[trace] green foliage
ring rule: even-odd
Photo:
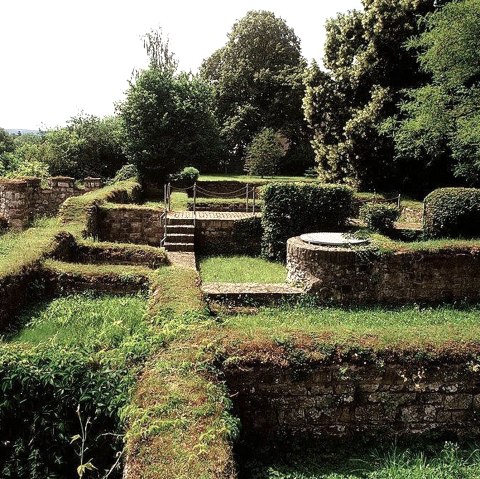
[[[286,279],[286,272],[285,267],[281,264],[263,259],[246,256],[215,256],[201,259],[199,267],[202,280],[204,282],[243,283],[284,283]]]
[[[360,219],[365,222],[368,228],[374,231],[387,232],[393,229],[395,220],[396,222],[400,216],[400,212],[396,206],[387,204],[383,204],[367,203],[360,208]]]
[[[135,165],[131,164],[126,164],[119,169],[110,183],[114,184],[121,181],[134,180],[138,180],[138,171]]]
[[[270,456],[259,463],[248,461],[242,476],[251,479],[418,479],[475,479],[480,473],[480,452],[470,447],[463,448],[457,444],[448,442],[439,447],[432,447],[427,445],[420,447],[401,448],[396,445],[382,445],[378,450],[356,450],[339,448],[335,450],[317,451],[303,451],[299,454],[288,454],[279,458]]]
[[[126,161],[125,157],[122,151],[122,142],[119,119],[115,117],[98,118],[91,115],[81,114],[70,119],[66,127],[53,129],[45,131],[40,135],[22,135],[14,137],[14,148],[0,155],[0,168],[9,176],[36,176],[44,178],[50,175],[71,176],[80,180],[88,176],[101,177],[110,177],[113,171],[117,171]]]
[[[410,42],[410,47],[421,51],[419,58],[422,69],[432,77],[431,82],[419,88],[410,90],[407,102],[401,105],[399,120],[393,126],[397,158],[412,163],[424,163],[439,171],[444,171],[470,185],[476,186],[480,184],[480,64],[478,60],[478,52],[480,48],[480,0],[464,0],[449,3],[426,19],[426,31],[419,37]]]
[[[427,236],[434,238],[480,237],[480,189],[466,188],[442,188],[434,191],[425,198],[425,232]]]
[[[96,298],[83,295],[54,300],[53,302],[34,307],[19,319],[26,326],[14,339],[12,344],[0,343],[0,377],[2,385],[2,401],[0,405],[0,423],[4,440],[0,446],[0,474],[2,478],[76,477],[75,471],[80,463],[76,443],[71,439],[81,432],[76,411],[78,409],[84,421],[90,419],[86,443],[88,455],[96,469],[85,477],[101,478],[115,462],[116,453],[122,449],[122,423],[119,415],[120,409],[128,403],[135,378],[134,364],[142,358],[148,348],[138,348],[136,342],[147,340],[147,326],[143,319],[147,301],[141,297],[121,298],[108,297]],[[120,477],[118,468],[111,477]]]
[[[394,185],[409,187],[409,182],[403,183],[406,170],[410,175],[417,172],[411,167],[406,169],[403,164],[392,162],[393,142],[390,133],[383,128],[384,122],[398,110],[397,104],[404,98],[403,89],[423,84],[426,75],[418,69],[415,51],[405,49],[404,42],[424,28],[424,23],[418,21],[419,16],[433,10],[433,2],[429,0],[364,0],[364,11],[351,11],[345,14],[341,14],[327,22],[327,34],[324,63],[328,72],[322,72],[315,63],[305,77],[306,93],[304,101],[305,118],[314,132],[313,143],[321,181],[353,183],[361,188],[391,189]],[[438,172],[433,168],[430,173]]]
[[[125,148],[130,161],[136,165],[142,180],[156,182],[165,180],[169,174],[175,173],[185,166],[191,164],[201,169],[217,159],[219,142],[217,125],[211,111],[212,93],[210,87],[196,76],[183,73],[176,75],[169,71],[151,68],[140,73],[135,82],[131,84],[125,101],[119,107],[123,122],[125,141]]]
[[[257,175],[262,177],[267,176],[273,176],[278,173],[281,159],[285,155],[285,151],[280,141],[279,135],[272,128],[265,128],[256,134],[246,151],[245,171],[250,175]]]
[[[193,185],[198,179],[200,174],[199,170],[193,167],[185,167],[182,171],[176,174],[170,175],[170,180],[173,182],[178,183],[184,187],[189,187]]]
[[[291,237],[301,234],[315,231],[336,230],[344,227],[352,207],[353,193],[349,187],[337,185],[271,183],[265,187],[262,196],[264,202],[262,218],[263,233],[262,246],[262,253],[266,258],[280,260],[284,259],[286,254],[286,241]]]
[[[290,145],[289,155],[295,155],[295,151],[308,141],[301,110],[301,104],[304,91],[302,78],[305,62],[301,55],[300,40],[284,20],[267,11],[250,11],[233,26],[225,46],[215,52],[202,63],[201,74],[215,87],[215,102],[217,115],[232,171],[241,171],[246,149],[255,135],[263,128],[271,128],[281,133]],[[299,159],[296,161],[302,166],[298,170],[302,171],[309,165]]]

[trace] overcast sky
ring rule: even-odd
[[[224,0],[83,0],[1,0],[0,23],[1,66],[0,71],[0,126],[6,128],[19,128],[34,129],[64,125],[67,119],[81,111],[99,116],[114,113],[114,103],[123,98],[132,70],[146,65],[147,61],[141,39],[142,34],[160,25],[170,38],[171,47],[180,61],[180,69],[197,71],[201,61],[226,42],[226,36],[235,21],[251,9],[267,9],[285,19],[301,39],[304,57],[321,61],[325,20],[338,12],[361,7],[361,0],[240,0],[235,2]]]

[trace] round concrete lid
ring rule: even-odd
[[[368,244],[370,241],[367,239],[360,239],[356,238],[349,234],[343,233],[323,232],[318,233],[310,233],[301,235],[300,237],[303,241],[307,243],[316,245],[333,246],[340,246],[363,245]]]

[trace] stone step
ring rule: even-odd
[[[194,252],[194,244],[192,243],[179,243],[165,242],[165,248],[167,251],[190,252]]]
[[[305,293],[303,289],[292,286],[285,283],[257,284],[258,283],[204,283],[201,288],[205,299],[210,302],[222,303],[234,306],[257,305],[262,305],[275,304],[284,301],[294,301],[300,299]]]
[[[172,225],[182,225],[186,226],[189,225],[193,226],[194,224],[194,219],[192,218],[171,217],[168,217],[167,220],[167,226]]]
[[[166,227],[167,233],[167,235],[176,234],[194,234],[195,228],[195,226],[190,224],[186,225],[168,225],[168,223]]]
[[[167,238],[166,238],[168,243],[188,243],[186,244],[194,243],[194,234],[171,234],[170,231],[167,231]]]

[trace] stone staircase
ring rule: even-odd
[[[193,218],[169,217],[167,219],[165,243],[164,244],[166,250],[173,252],[194,252],[194,246],[195,226]]]

